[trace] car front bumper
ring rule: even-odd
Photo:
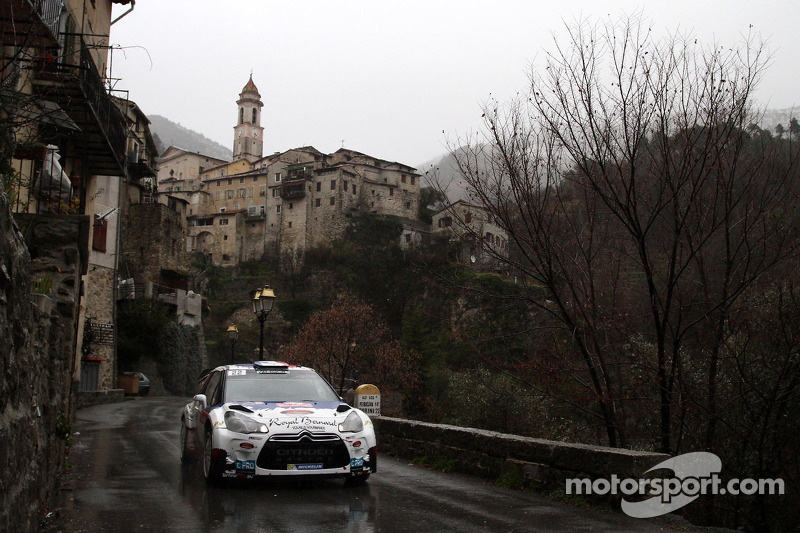
[[[366,431],[360,433],[342,435],[334,433],[317,434],[306,432],[295,434],[241,434],[217,427],[214,432],[214,447],[213,460],[219,461],[220,472],[224,478],[249,478],[267,476],[319,475],[357,478],[377,471],[377,453],[374,432]]]

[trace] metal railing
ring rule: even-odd
[[[64,8],[63,0],[33,0],[34,11],[41,17],[42,21],[49,29],[54,36],[58,35],[60,19]]]

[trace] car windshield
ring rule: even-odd
[[[339,397],[331,387],[316,373],[306,370],[302,371],[272,372],[266,373],[249,370],[228,370],[225,391],[225,402],[272,402],[295,401],[312,401],[329,402],[340,401]]]

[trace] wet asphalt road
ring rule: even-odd
[[[60,529],[66,532],[120,532],[143,531],[230,532],[401,532],[624,531],[664,531],[663,523],[633,519],[618,513],[578,508],[554,502],[530,493],[499,488],[480,479],[453,473],[437,472],[380,454],[377,471],[364,486],[349,486],[338,480],[305,480],[286,482],[248,482],[208,488],[198,467],[180,465],[177,433],[184,398],[158,397],[81,409],[73,431],[78,432],[68,458],[73,470],[65,478],[59,501]]]

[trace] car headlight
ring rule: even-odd
[[[356,412],[352,411],[350,413],[343,422],[339,424],[338,428],[340,432],[360,432],[364,429],[363,423],[361,419]]]
[[[225,413],[225,423],[228,430],[239,433],[265,433],[269,430],[266,425],[248,417],[239,414],[234,411],[229,411]]]

